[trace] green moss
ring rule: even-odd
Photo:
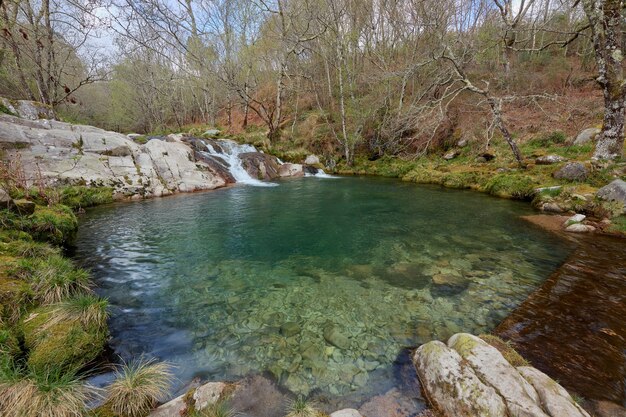
[[[0,325],[0,355],[7,355],[13,358],[21,354],[21,351],[18,339],[15,333],[12,329],[5,325]]]
[[[9,114],[7,115],[16,116],[18,115],[16,114],[9,109],[8,107],[1,103],[0,104],[0,113]]]
[[[23,312],[30,303],[32,299],[33,295],[30,285],[26,282],[14,276],[14,270],[17,266],[17,259],[9,256],[0,256],[0,322],[7,322],[12,323],[17,321]]]
[[[76,370],[81,368],[94,359],[100,354],[107,340],[106,328],[90,323],[86,324],[77,319],[55,320],[56,306],[49,306],[34,310],[23,322],[22,327],[25,345],[29,350],[27,363],[30,368],[36,371],[43,371],[47,369]]]
[[[536,192],[536,188],[540,185],[532,178],[526,175],[515,173],[501,173],[493,176],[485,185],[485,190],[491,194],[500,197],[528,200],[533,198]]]
[[[70,208],[62,205],[48,207],[37,207],[35,213],[28,217],[24,224],[23,229],[32,235],[36,240],[47,241],[52,243],[61,245],[70,242],[74,237],[78,227],[78,220]]]
[[[608,229],[608,231],[615,233],[617,233],[626,234],[626,215],[621,215],[621,216],[614,218],[611,220],[611,224]]]
[[[110,187],[97,187],[75,186],[61,188],[61,203],[73,209],[84,208],[109,203],[113,201],[113,189]]]

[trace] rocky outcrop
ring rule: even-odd
[[[609,201],[615,201],[621,203],[623,206],[623,213],[626,213],[626,182],[620,179],[616,179],[607,185],[601,188],[597,191],[596,196],[601,199]]]
[[[460,333],[451,337],[447,344],[437,341],[426,343],[418,348],[413,358],[424,392],[438,410],[446,417],[460,416],[471,417],[475,416],[504,417],[513,415],[523,417],[590,417],[559,384],[535,368],[525,366],[516,368],[507,361],[497,349],[476,336]]]
[[[5,157],[13,161],[12,169],[18,170],[32,183],[41,181],[51,186],[64,185],[108,186],[114,188],[114,198],[143,198],[163,196],[179,192],[189,192],[214,189],[237,181],[230,171],[233,158],[237,159],[237,155],[224,153],[239,146],[235,142],[185,137],[181,135],[148,138],[147,142],[134,140],[128,136],[86,125],[76,125],[37,117],[52,115],[17,109],[36,109],[40,107],[37,103],[26,102],[18,106],[4,99],[6,110],[25,117],[19,117],[0,113],[0,149],[4,150]],[[245,169],[254,179],[269,180],[287,176],[304,176],[302,167],[290,164],[284,167],[277,158],[258,152],[252,146],[242,146],[248,152],[238,154]],[[208,155],[206,143],[210,143],[220,154]],[[221,149],[228,144],[229,150]]]
[[[21,118],[30,120],[47,119],[55,119],[54,111],[51,107],[40,103],[24,100],[11,100],[4,98],[0,98],[0,104],[10,113]]]

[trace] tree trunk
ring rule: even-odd
[[[523,158],[521,153],[511,134],[506,126],[502,117],[501,108],[501,101],[494,98],[489,98],[488,101],[490,105],[494,119],[496,125],[502,134],[505,140],[511,149],[514,156],[519,165],[523,167]]]
[[[623,151],[624,137],[624,120],[625,102],[624,95],[621,91],[621,86],[612,89],[608,88],[603,89],[605,107],[602,131],[595,148],[593,159],[614,159],[620,157]]]

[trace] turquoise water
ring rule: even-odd
[[[369,178],[305,179],[282,181],[278,187],[238,186],[206,193],[100,207],[89,211],[81,220],[76,257],[94,271],[99,293],[111,300],[111,348],[123,358],[144,354],[172,362],[182,385],[196,376],[214,380],[235,379],[251,373],[267,372],[282,386],[297,394],[338,397],[380,392],[396,384],[393,365],[402,349],[436,338],[443,339],[458,331],[481,333],[491,330],[561,263],[570,250],[561,242],[517,217],[532,212],[527,204],[494,198],[477,193],[418,186],[393,180]]]

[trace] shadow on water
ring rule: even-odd
[[[567,388],[590,400],[606,400],[624,404],[626,399],[626,241],[622,239],[598,237],[591,240],[583,241],[560,268],[547,279],[544,284],[499,325],[495,333],[514,342],[520,353],[535,366],[556,379]]]

